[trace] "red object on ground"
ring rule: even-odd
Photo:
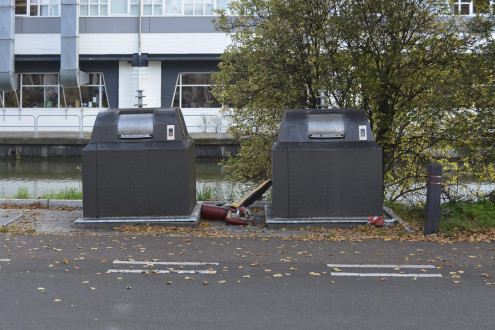
[[[222,207],[204,204],[203,203],[201,210],[202,217],[209,219],[222,220],[226,218],[228,211],[227,209]]]
[[[225,218],[225,221],[230,224],[241,225],[248,225],[248,222],[240,219],[238,218]]]
[[[370,216],[368,219],[368,223],[377,227],[380,227],[385,225],[385,223],[384,219],[380,216],[376,216],[372,217]]]

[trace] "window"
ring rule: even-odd
[[[15,15],[38,16],[60,16],[60,0],[16,0],[15,3]]]
[[[59,107],[60,104],[59,93],[58,74],[21,74],[21,106],[28,108],[48,108]]]
[[[127,0],[110,0],[111,8],[110,13],[114,15],[124,15],[128,13],[128,9],[127,7],[128,3]]]
[[[476,0],[472,1],[466,0],[457,0],[453,1],[452,10],[453,14],[465,15],[486,14],[494,12],[495,6],[495,0]]]
[[[148,16],[154,15],[157,16],[161,16],[162,14],[162,0],[143,0],[143,15]]]
[[[108,108],[108,104],[104,81],[103,74],[99,73],[89,73],[89,83],[85,85],[80,86],[80,88],[63,88],[63,97],[65,98],[62,103],[69,108],[77,108],[81,107],[90,108]]]
[[[108,1],[110,0],[80,0],[80,16],[107,16],[108,14],[108,6],[109,8]]]
[[[183,0],[184,4],[184,15],[212,15],[214,14],[213,9],[214,11],[214,0]]]
[[[174,97],[173,104],[174,107],[187,108],[220,108],[221,106],[219,102],[211,95],[211,73],[180,73],[178,77],[177,85]]]
[[[219,9],[227,10],[231,0],[142,0],[141,3],[142,16],[149,16],[178,15],[215,15],[214,10]],[[139,0],[80,0],[80,16],[106,16],[110,15],[129,16],[139,16]],[[59,0],[24,0],[24,4],[27,1],[61,1]],[[23,7],[19,7],[20,12]]]
[[[35,74],[19,74],[19,97],[20,107],[25,108],[60,108],[64,107],[73,108],[85,107],[90,108],[108,108],[108,104],[103,75],[102,73],[89,73],[89,83],[78,88],[62,88],[58,82],[59,75],[55,73],[49,73],[41,74],[37,73]],[[5,91],[0,93],[1,106],[6,108],[19,107],[15,91]]]

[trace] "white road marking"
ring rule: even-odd
[[[215,262],[157,262],[137,261],[124,261],[116,260],[112,262],[115,264],[121,264],[142,265],[176,265],[189,266],[210,265],[219,265],[219,263]]]
[[[212,274],[212,275],[216,274],[216,270],[154,270],[132,269],[120,269],[122,270],[114,269],[110,269],[106,272],[109,273],[147,273],[154,274],[152,273],[165,274],[173,273],[182,274]]]
[[[327,266],[331,268],[335,267],[340,268],[401,268],[408,269],[406,268],[413,269],[433,269],[437,268],[433,265],[394,265],[388,264],[390,265],[368,264],[327,264]]]
[[[181,274],[210,274],[212,275],[217,273],[215,269],[210,268],[210,269],[174,269],[170,268],[165,270],[155,269],[109,269],[106,273],[125,273],[134,274],[138,273],[151,274],[168,274],[172,273]],[[168,262],[128,261],[114,260],[112,264],[121,265],[131,265],[154,266],[180,266],[180,268],[183,268],[187,266],[200,266],[219,265],[219,262]]]
[[[332,277],[333,276],[343,276],[372,277],[402,277],[425,278],[442,278],[444,275],[437,273],[428,274],[424,273],[419,274],[415,273],[366,273],[365,271],[361,272],[347,272],[335,271],[330,273]],[[436,269],[435,265],[404,265],[382,264],[327,264],[327,267],[336,269],[334,268],[371,268],[378,269],[383,268],[404,269],[421,269],[427,271],[424,269]]]
[[[336,272],[329,273],[333,276],[349,276],[370,277],[409,277],[436,278],[440,278],[444,276],[441,274],[414,274],[386,273],[356,273]]]
[[[0,262],[8,262],[12,259],[0,259]]]

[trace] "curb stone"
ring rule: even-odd
[[[82,200],[61,200],[39,199],[0,199],[0,205],[9,205],[24,206],[31,205],[35,203],[39,203],[40,205],[48,207],[65,207],[78,208],[82,208],[83,204],[82,205]]]

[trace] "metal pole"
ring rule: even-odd
[[[428,169],[427,194],[426,203],[426,211],[425,218],[424,235],[434,234],[439,232],[439,227],[441,215],[440,206],[440,202],[442,183],[441,184],[442,174],[442,165],[433,163],[435,164],[429,164]]]
[[[81,114],[79,117],[79,138],[83,138],[84,137],[83,132],[83,117],[84,117],[82,113]]]
[[[34,138],[38,138],[38,116],[33,116],[34,120]]]
[[[326,91],[324,90],[318,90],[319,94],[318,98],[320,102],[319,103],[317,106],[318,109],[328,109],[328,105],[326,101]]]

